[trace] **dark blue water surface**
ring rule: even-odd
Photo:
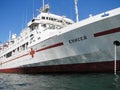
[[[39,74],[35,75],[29,74],[8,74],[0,73],[0,90],[120,90],[120,75],[119,73],[116,77],[115,75],[111,73],[111,74],[79,74]]]

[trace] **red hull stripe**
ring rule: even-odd
[[[25,56],[29,55],[29,53],[27,54],[25,54],[15,58],[4,62],[2,63],[1,64],[1,65],[7,63],[15,60]]]
[[[95,32],[94,37],[97,37],[109,34],[120,32],[120,27],[119,27],[117,28],[116,28],[109,30],[101,32],[96,33]]]
[[[63,42],[59,43],[58,43],[44,48],[36,50],[36,52],[42,51],[48,49],[60,46],[64,45],[63,44]]]
[[[38,52],[52,48],[59,47],[57,46],[62,46],[63,44],[63,42],[62,42],[55,44],[41,49],[36,50],[36,52]],[[30,55],[29,53],[22,55],[12,59],[4,62],[0,63],[0,65],[2,65],[9,62],[16,60],[25,56]]]
[[[5,69],[1,69],[0,72],[9,73],[67,73],[76,72],[74,73],[79,72],[88,72],[86,73],[91,72],[113,72],[114,70],[114,61],[111,61],[107,62],[103,62],[87,63],[71,64],[59,65],[43,66],[29,67],[13,68]],[[120,60],[117,60],[117,71],[120,71]]]

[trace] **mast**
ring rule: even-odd
[[[34,14],[34,0],[33,1],[33,8],[32,6],[33,10],[33,19],[35,15]]]
[[[11,39],[11,31],[9,31],[9,42]]]
[[[42,4],[43,4],[42,8],[39,10],[37,11],[47,13],[48,12],[50,8],[48,4],[45,5],[44,2],[44,0],[42,0]]]
[[[79,20],[78,9],[78,0],[74,0],[75,4],[75,8],[76,18],[76,22],[80,21]]]
[[[44,0],[42,1],[43,5],[43,11],[44,9]]]

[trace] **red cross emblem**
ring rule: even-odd
[[[2,62],[0,62],[0,65],[2,65]]]
[[[31,48],[30,54],[32,57],[33,59],[34,57],[35,51]]]

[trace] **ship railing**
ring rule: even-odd
[[[99,14],[94,16],[91,14],[89,15],[89,19],[93,19],[97,21],[103,19],[114,16],[120,14],[120,8],[119,8],[105,12]]]

